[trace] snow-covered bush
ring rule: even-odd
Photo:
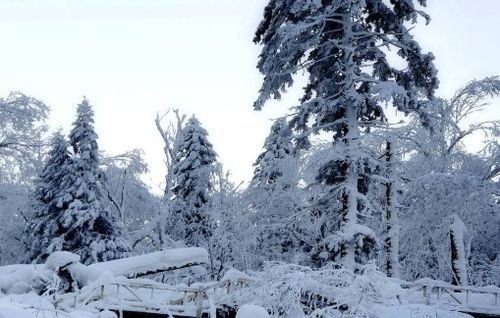
[[[380,272],[373,263],[362,266],[361,273],[355,274],[350,270],[333,263],[327,265],[319,269],[290,264],[273,262],[267,263],[262,271],[252,273],[253,281],[248,287],[235,290],[233,294],[221,302],[228,304],[251,304],[265,308],[271,317],[298,318],[388,318],[397,317],[402,318],[437,317],[470,317],[463,314],[454,314],[428,306],[423,305],[409,304],[405,292],[401,287],[398,280],[386,277],[384,273]]]
[[[283,263],[266,263],[263,271],[254,273],[255,282],[249,288],[237,290],[230,300],[236,303],[251,303],[266,308],[273,316],[301,318],[312,317],[370,317],[372,304],[377,303],[388,305],[394,305],[399,304],[398,298],[402,293],[401,287],[396,283],[386,278],[384,274],[376,270],[373,264],[367,265],[362,268],[362,274],[358,275],[347,269],[331,263],[317,270],[308,267]]]
[[[250,304],[246,304],[246,305],[241,306],[238,310],[236,317],[237,318],[268,318],[269,316],[266,310],[262,307]]]
[[[27,248],[24,242],[25,241],[24,232],[26,212],[29,210],[29,197],[31,190],[28,186],[18,184],[0,183],[0,223],[2,226],[0,233],[0,265],[13,264],[23,262],[25,257],[25,252]]]

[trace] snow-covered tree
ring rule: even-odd
[[[7,98],[0,98],[0,182],[24,182],[28,181],[36,176],[36,170],[39,166],[42,160],[43,148],[43,136],[47,129],[45,122],[48,116],[49,111],[49,107],[41,101],[20,92],[11,92]]]
[[[63,206],[58,202],[64,194],[62,184],[63,177],[68,173],[68,167],[71,162],[71,156],[69,152],[69,145],[62,133],[55,133],[51,141],[51,146],[46,163],[35,182],[35,189],[33,194],[32,213],[33,217],[30,221],[27,227],[27,231],[28,237],[27,241],[30,246],[27,260],[39,263],[43,262],[53,250],[49,248],[58,236],[59,227],[57,223],[57,219],[64,211]]]
[[[61,194],[58,198],[57,206],[63,211],[56,217],[57,227],[57,237],[52,240],[48,251],[62,250],[69,251],[80,255],[83,263],[87,264],[91,263],[119,258],[129,253],[130,247],[124,236],[124,228],[122,222],[113,216],[107,208],[105,204],[104,180],[105,176],[99,165],[100,161],[98,152],[97,135],[94,130],[93,109],[86,98],[77,107],[77,116],[69,136],[71,146],[73,150],[72,160],[67,166],[61,180]]]
[[[173,167],[175,158],[177,153],[182,131],[186,117],[186,115],[180,113],[178,109],[169,109],[161,115],[157,114],[155,120],[155,126],[163,141],[163,149],[165,157],[164,159],[166,171],[163,195],[163,200],[158,203],[155,214],[147,224],[140,230],[135,232],[133,236],[134,245],[146,240],[150,241],[156,248],[166,248],[175,245],[175,241],[171,237],[166,225],[172,217],[173,209],[171,200],[174,196],[172,191],[173,187],[174,177]],[[169,115],[174,115],[172,120],[168,121],[165,126],[164,120],[169,118]]]
[[[297,161],[294,154],[295,150],[293,143],[293,137],[292,132],[285,118],[278,118],[273,125],[269,135],[266,139],[263,147],[264,151],[258,157],[254,165],[255,166],[254,175],[251,182],[250,187],[257,187],[272,190],[278,187],[285,189],[294,186],[297,182],[298,175],[297,166]]]
[[[174,196],[171,203],[172,211],[170,218],[170,233],[174,239],[183,241],[187,246],[206,246],[211,233],[213,224],[210,214],[210,193],[213,187],[211,179],[215,169],[217,155],[207,138],[208,134],[197,119],[193,116],[187,122],[181,133],[177,150],[173,159],[173,183],[172,192]]]
[[[24,261],[25,253],[27,249],[24,229],[26,222],[29,218],[30,193],[32,192],[32,182],[36,177],[37,171],[41,166],[45,149],[43,141],[47,127],[45,122],[50,108],[41,101],[20,92],[12,92],[5,98],[0,98],[0,221],[3,225],[0,235],[0,264],[17,263]]]
[[[32,192],[31,185],[11,183],[0,183],[0,224],[2,224],[2,229],[0,232],[0,265],[17,264],[24,262],[26,258],[26,253],[29,249],[26,238],[25,225],[29,221],[30,199]]]
[[[365,220],[367,225],[372,229],[380,239],[380,248],[377,259],[380,267],[389,277],[400,277],[400,267],[399,260],[400,256],[399,249],[400,223],[399,218],[402,207],[401,202],[402,186],[403,182],[402,174],[403,163],[402,165],[401,143],[397,135],[399,124],[389,124],[383,129],[378,129],[363,138],[363,146],[371,150],[378,160],[374,162],[378,165],[375,168],[376,175],[373,175],[367,190],[367,201],[369,201],[371,209],[371,216]]]
[[[150,188],[141,180],[141,176],[149,170],[143,159],[143,151],[136,149],[114,156],[105,156],[102,163],[105,167],[106,177],[106,182],[107,202],[111,212],[121,220],[125,225],[134,249],[144,252],[163,248],[157,245],[156,237],[152,230],[148,233],[143,232],[150,227],[152,222],[155,222],[161,207],[161,198],[150,192]]]
[[[242,194],[238,190],[239,187],[229,180],[229,172],[224,173],[223,169],[221,164],[217,164],[215,172],[212,178],[212,183],[214,187],[211,203],[211,215],[214,226],[209,241],[208,249],[210,258],[210,270],[212,278],[220,279],[222,275],[229,268],[237,268],[241,270],[246,270],[254,268],[255,260],[254,254],[256,238],[258,234],[249,217],[246,204]]]
[[[451,100],[437,99],[423,109],[427,114],[427,128],[422,128],[416,117],[396,135],[403,143],[400,149],[409,158],[404,163],[404,195],[401,202],[404,207],[401,223],[401,229],[405,234],[401,242],[401,255],[403,262],[403,276],[408,279],[423,277],[430,277],[457,283],[466,284],[468,275],[477,284],[496,284],[500,279],[498,275],[484,275],[484,263],[493,264],[498,257],[498,246],[492,238],[499,234],[500,216],[498,202],[499,193],[497,177],[499,173],[498,166],[498,133],[500,125],[498,119],[492,118],[486,121],[477,120],[474,115],[487,106],[489,98],[500,95],[500,80],[496,77],[488,77],[482,80],[471,81],[457,92]],[[450,221],[457,219],[463,222],[468,234],[464,238],[464,242],[450,240],[454,233],[450,231]],[[471,135],[486,142],[484,150],[478,153],[467,152],[466,141]],[[460,258],[461,273],[469,272],[459,278],[458,269],[450,258],[452,254],[457,256],[468,255],[468,263],[464,264],[464,259]],[[465,247],[457,250],[457,246]]]
[[[382,0],[356,1],[331,0],[327,1],[287,0],[271,0],[265,9],[264,18],[257,30],[254,42],[264,44],[257,68],[264,74],[263,84],[254,107],[259,110],[269,98],[279,99],[287,87],[293,84],[294,74],[305,69],[309,75],[304,95],[291,120],[292,125],[299,131],[298,146],[304,148],[309,145],[308,138],[311,134],[325,132],[329,134],[337,155],[318,170],[316,180],[331,189],[323,200],[327,199],[331,202],[339,202],[339,210],[328,212],[330,218],[339,220],[338,231],[326,237],[327,241],[322,243],[328,248],[322,255],[323,259],[339,261],[350,267],[365,260],[371,252],[375,239],[372,231],[361,224],[369,206],[364,189],[373,170],[372,155],[362,148],[360,138],[385,119],[383,105],[389,102],[399,110],[405,112],[418,111],[421,102],[431,97],[437,85],[436,72],[432,64],[433,56],[422,52],[417,42],[412,38],[406,25],[416,22],[419,16],[429,19],[416,6],[416,1],[408,0],[388,3]],[[404,61],[403,69],[392,66],[386,48],[395,48],[399,58]],[[419,5],[425,5],[425,1],[419,0]],[[341,214],[337,219],[332,213]]]
[[[161,117],[158,113],[155,119],[155,125],[162,138],[164,145],[165,163],[166,169],[164,197],[167,202],[173,195],[172,191],[173,187],[173,171],[174,159],[178,151],[181,135],[186,117],[186,115],[180,113],[178,109],[168,109]],[[162,121],[172,112],[175,116],[175,120],[169,122],[167,126],[162,125]]]
[[[250,204],[251,213],[254,219],[259,243],[256,247],[256,251],[264,260],[290,260],[294,255],[293,242],[293,236],[290,232],[291,226],[289,217],[296,212],[300,202],[300,191],[298,187],[299,178],[298,161],[295,154],[295,148],[292,141],[293,137],[291,129],[284,118],[280,118],[271,126],[271,131],[264,144],[264,150],[258,157],[254,164],[255,168],[254,175],[246,192],[246,197]]]
[[[407,173],[406,178],[411,180],[423,174],[449,172],[472,168],[467,166],[471,155],[466,151],[467,138],[474,137],[490,143],[486,148],[494,151],[494,145],[498,143],[497,135],[500,130],[500,120],[496,118],[491,118],[487,120],[479,120],[474,116],[488,106],[489,98],[500,96],[500,80],[496,75],[479,80],[471,81],[457,91],[450,100],[437,98],[423,107],[423,111],[427,114],[426,127],[422,127],[419,118],[414,117],[406,128],[402,129],[398,134],[398,138],[405,141],[403,149],[406,153],[411,154],[411,160],[406,167]],[[485,179],[492,179],[500,172],[494,156],[492,156],[489,165],[483,173]]]

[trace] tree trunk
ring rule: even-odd
[[[450,239],[451,259],[452,273],[453,273],[452,284],[455,285],[467,286],[468,282],[467,277],[467,259],[466,254],[464,234],[466,229],[464,224],[458,216],[454,215],[453,220],[450,227],[449,235]]]
[[[358,101],[354,98],[345,98],[345,118],[347,126],[346,133],[343,139],[346,147],[346,158],[347,168],[344,192],[342,196],[343,205],[342,218],[340,230],[345,231],[346,241],[341,248],[341,263],[348,268],[355,269],[357,260],[356,255],[356,237],[349,237],[350,234],[355,235],[352,230],[359,223],[358,186],[358,182],[360,175],[357,165],[357,161],[359,157],[360,144],[359,140],[360,136],[360,132],[358,118]],[[353,36],[352,23],[350,16],[344,15],[342,19],[345,36],[345,45],[343,57],[343,63],[346,71],[345,78],[346,96],[352,97],[357,96],[355,75],[356,64],[354,60]]]
[[[356,105],[348,105],[346,114],[348,125],[348,131],[345,137],[345,141],[347,153],[346,155],[347,171],[344,192],[342,196],[343,205],[341,231],[347,229],[347,232],[351,232],[354,227],[359,224],[358,183],[360,176],[357,165],[359,145],[359,139],[360,135],[357,118],[357,109]],[[348,268],[354,269],[356,262],[356,241],[355,237],[350,237],[346,236],[347,241],[342,248],[341,257],[341,263]]]
[[[399,206],[397,198],[397,191],[392,174],[393,168],[393,162],[392,143],[387,140],[386,145],[385,157],[386,163],[386,178],[389,180],[386,182],[385,207],[383,220],[384,222],[384,246],[385,258],[384,265],[387,277],[399,277],[399,228],[398,213]]]

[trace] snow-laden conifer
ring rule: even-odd
[[[59,235],[60,228],[57,222],[57,218],[63,213],[63,206],[57,203],[64,194],[64,190],[61,185],[63,177],[68,173],[68,166],[71,161],[69,150],[69,145],[64,136],[60,132],[56,132],[51,141],[51,148],[49,152],[47,161],[35,182],[35,189],[33,195],[33,218],[29,223],[27,229],[28,238],[27,242],[30,248],[27,261],[43,262],[52,251],[53,242]]]
[[[299,190],[297,185],[299,176],[298,165],[294,147],[292,131],[284,118],[280,118],[272,125],[270,133],[263,146],[264,150],[258,157],[254,164],[255,168],[253,178],[246,193],[251,204],[251,208],[254,214],[258,241],[256,253],[266,260],[289,260],[293,255],[293,245],[292,225],[289,221],[289,216],[296,212],[300,199]]]
[[[369,255],[375,240],[370,230],[361,224],[363,215],[368,214],[369,204],[366,199],[366,186],[376,165],[371,154],[363,149],[359,139],[385,119],[383,106],[389,102],[402,112],[418,111],[421,102],[431,97],[437,85],[436,72],[432,64],[433,56],[422,52],[417,42],[412,38],[406,25],[415,23],[420,16],[429,19],[417,7],[416,1],[408,0],[390,3],[380,0],[354,1],[335,0],[323,1],[295,0],[271,0],[265,8],[264,18],[257,30],[254,41],[264,46],[257,66],[265,77],[254,107],[259,110],[269,98],[279,99],[287,87],[293,84],[295,74],[301,70],[306,70],[309,76],[304,95],[290,123],[301,133],[298,146],[303,148],[309,146],[308,135],[320,132],[329,132],[337,155],[318,170],[317,182],[325,184],[333,190],[326,195],[340,204],[338,231],[330,234],[322,244],[326,249],[322,254],[322,259],[339,261],[350,267],[365,260]],[[404,62],[404,67],[400,69],[391,64],[392,59],[387,58],[387,47],[392,48]],[[418,4],[425,5],[425,1],[419,0]]]
[[[173,183],[172,192],[174,196],[172,206],[171,234],[175,240],[183,240],[188,246],[205,246],[211,234],[212,223],[209,206],[210,200],[210,193],[213,187],[211,178],[215,170],[216,159],[217,155],[213,149],[212,144],[207,140],[208,133],[201,125],[199,121],[193,116],[187,122],[181,133],[177,151],[173,160]]]
[[[285,189],[293,186],[296,182],[298,172],[297,169],[297,161],[294,153],[294,149],[292,131],[284,118],[280,118],[272,125],[270,133],[266,139],[263,147],[264,151],[259,155],[254,165],[255,166],[254,175],[250,186],[268,189],[272,190],[278,187]]]
[[[61,180],[62,194],[58,201],[58,206],[63,210],[61,214],[57,216],[58,230],[58,237],[52,241],[49,249],[69,251],[80,255],[83,263],[91,263],[119,258],[127,254],[131,248],[124,237],[124,228],[122,223],[110,213],[105,204],[104,182],[105,176],[99,165],[99,159],[97,139],[97,135],[94,130],[94,114],[88,100],[84,99],[77,109],[77,116],[69,136],[70,144],[73,149],[73,156]]]

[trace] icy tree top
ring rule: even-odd
[[[80,159],[96,163],[99,161],[98,156],[97,134],[95,133],[94,126],[94,113],[91,106],[85,97],[82,102],[78,105],[77,112],[77,118],[73,124],[73,128],[69,136],[71,145],[73,148],[74,152],[80,154]]]
[[[384,118],[383,104],[390,102],[400,110],[406,112],[418,109],[422,101],[431,97],[438,84],[433,63],[433,55],[423,53],[405,25],[415,23],[419,15],[429,20],[428,16],[417,9],[413,0],[401,0],[388,2],[381,0],[271,0],[265,9],[264,18],[258,28],[253,42],[264,45],[257,67],[265,77],[257,100],[253,107],[260,110],[268,99],[280,99],[283,92],[294,83],[293,77],[299,70],[307,70],[309,77],[298,113],[294,116],[292,123],[298,130],[307,130],[310,117],[315,117],[312,124],[313,132],[325,130],[345,135],[343,119],[347,105],[355,105],[358,110],[358,120],[367,123]],[[395,50],[398,55],[388,58],[389,50]],[[404,65],[398,69],[390,64]],[[420,5],[425,6],[425,0],[419,0]]]
[[[255,168],[254,175],[252,182],[252,186],[264,186],[273,184],[279,179],[284,177],[284,179],[290,182],[293,176],[287,175],[296,172],[293,166],[296,160],[293,160],[294,152],[294,146],[292,140],[292,132],[288,124],[284,118],[280,118],[275,122],[271,128],[271,131],[264,144],[264,152],[260,154],[254,164]]]

